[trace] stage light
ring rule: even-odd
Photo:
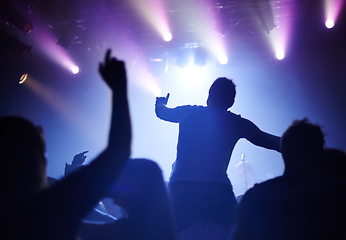
[[[56,39],[54,35],[49,31],[47,31],[46,27],[39,24],[38,24],[36,28],[35,33],[32,37],[33,40],[38,51],[42,52],[46,57],[72,73],[76,74],[78,73],[80,69],[69,54],[66,49],[61,47],[56,44]]]
[[[283,60],[285,56],[284,52],[282,51],[277,51],[276,54],[276,58],[279,60]]]
[[[325,26],[329,29],[333,28],[337,22],[338,19],[341,12],[344,7],[343,6],[345,2],[345,0],[324,0],[324,12]]]
[[[218,60],[220,64],[225,65],[228,63],[228,59],[227,56],[223,55],[222,55],[218,57]]]
[[[27,79],[28,77],[28,73],[25,73],[20,77],[19,84],[23,84]]]
[[[165,1],[159,0],[140,0],[142,1],[135,0],[131,0],[133,6],[138,12],[141,17],[155,29],[155,30],[164,40],[165,41],[171,41],[172,39],[172,34],[170,33],[170,29],[168,21],[167,10],[166,11]]]
[[[79,67],[75,65],[71,67],[71,72],[74,74],[78,74],[80,69],[79,68]]]
[[[163,34],[163,37],[164,41],[168,42],[172,40],[172,34],[169,32],[167,32]]]
[[[333,20],[331,19],[329,19],[325,21],[325,26],[329,29],[333,28],[335,24]]]

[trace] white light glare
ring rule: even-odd
[[[71,70],[73,74],[78,74],[79,72],[79,67],[75,65],[71,67]]]
[[[285,53],[282,51],[277,51],[276,54],[276,58],[279,60],[283,60],[285,56]]]
[[[172,34],[169,32],[167,32],[163,34],[163,38],[165,42],[166,41],[167,42],[172,40]]]
[[[228,63],[228,58],[225,56],[220,56],[219,59],[220,64],[224,65]]]
[[[329,29],[333,28],[335,24],[333,20],[331,19],[329,19],[325,21],[325,26]]]

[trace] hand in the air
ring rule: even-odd
[[[167,93],[167,96],[165,97],[156,97],[156,105],[166,105],[168,101],[170,94],[171,93]]]
[[[126,76],[125,63],[122,61],[117,60],[115,57],[111,58],[111,50],[107,50],[104,62],[99,64],[99,71],[102,77],[107,84],[112,90],[114,94],[117,94],[126,93],[127,89],[127,80]]]

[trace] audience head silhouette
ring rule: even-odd
[[[42,189],[45,185],[46,181],[46,172],[45,143],[43,136],[42,128],[38,128],[28,120],[21,117],[13,116],[0,117],[0,146],[2,170],[1,177],[1,181],[2,189],[10,190],[6,193],[28,193]],[[12,190],[16,188],[16,192]]]
[[[306,119],[294,121],[293,123],[284,133],[281,140],[281,145],[282,155],[284,160],[285,166],[285,172],[288,171],[298,173],[299,171],[316,170],[318,169],[322,162],[322,156],[324,144],[324,135],[320,127],[309,122],[309,120],[305,118]]]
[[[217,78],[211,86],[209,90],[209,95],[207,101],[207,105],[215,108],[227,110],[229,108],[234,104],[236,92],[236,87],[232,79],[229,79],[225,77],[219,77],[221,78]]]

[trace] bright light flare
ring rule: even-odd
[[[268,33],[265,33],[269,43],[272,47],[273,53],[278,60],[281,60],[285,58],[285,54],[287,54],[287,50],[289,41],[291,36],[292,28],[292,19],[290,19],[291,13],[297,10],[296,9],[294,4],[287,6],[283,7],[284,2],[279,1],[272,4],[272,10],[274,18],[274,22],[278,25]]]
[[[331,19],[325,21],[325,26],[329,29],[333,28],[335,24],[333,20]]]
[[[60,46],[56,44],[57,39],[44,27],[40,26],[38,26],[35,31],[35,34],[33,35],[32,36],[34,40],[37,44],[37,48],[49,58],[56,63],[65,68],[74,74],[77,74],[79,71],[79,69],[73,61],[66,50]]]
[[[167,13],[164,3],[164,1],[160,0],[145,0],[147,1],[142,0],[140,1],[136,0],[132,0],[133,5],[138,11],[145,21],[146,21],[163,37],[164,41],[171,41],[172,39],[172,35],[170,31],[168,22]]]
[[[207,39],[207,41],[206,48],[208,52],[216,58],[219,63],[223,65],[227,64],[229,60],[227,56],[227,53],[225,45],[226,45],[222,38],[222,36],[215,34],[211,35],[210,32],[212,30],[209,30],[209,35],[207,31],[203,33],[202,39]]]
[[[171,41],[173,37],[171,33],[169,32],[167,32],[163,34],[163,37],[164,41],[168,42]]]
[[[285,55],[284,51],[280,50],[277,50],[276,53],[276,58],[279,60],[283,60],[285,56]]]
[[[324,0],[325,19],[325,26],[329,29],[333,28],[339,15],[345,1],[346,0]]]
[[[70,69],[73,74],[78,74],[80,69],[79,68],[79,67],[75,65],[70,68],[72,69]]]
[[[226,44],[223,36],[217,33],[215,29],[215,23],[218,23],[219,19],[217,19],[215,15],[210,11],[206,12],[196,8],[195,12],[184,18],[185,21],[196,21],[200,23],[204,28],[201,28],[197,37],[203,42],[203,46],[210,54],[212,56],[221,64],[228,64],[227,50],[226,45],[227,47],[228,43]],[[212,1],[202,1],[205,6],[203,7],[213,9]],[[194,19],[188,19],[192,17]],[[194,8],[193,4],[191,7]]]
[[[204,68],[201,68],[194,65],[190,65],[181,70],[181,79],[182,79],[184,83],[184,87],[187,89],[192,89],[200,84],[201,79],[203,79],[206,73]]]
[[[228,60],[227,56],[223,55],[221,55],[218,59],[220,63],[220,64],[225,65],[228,63]]]

